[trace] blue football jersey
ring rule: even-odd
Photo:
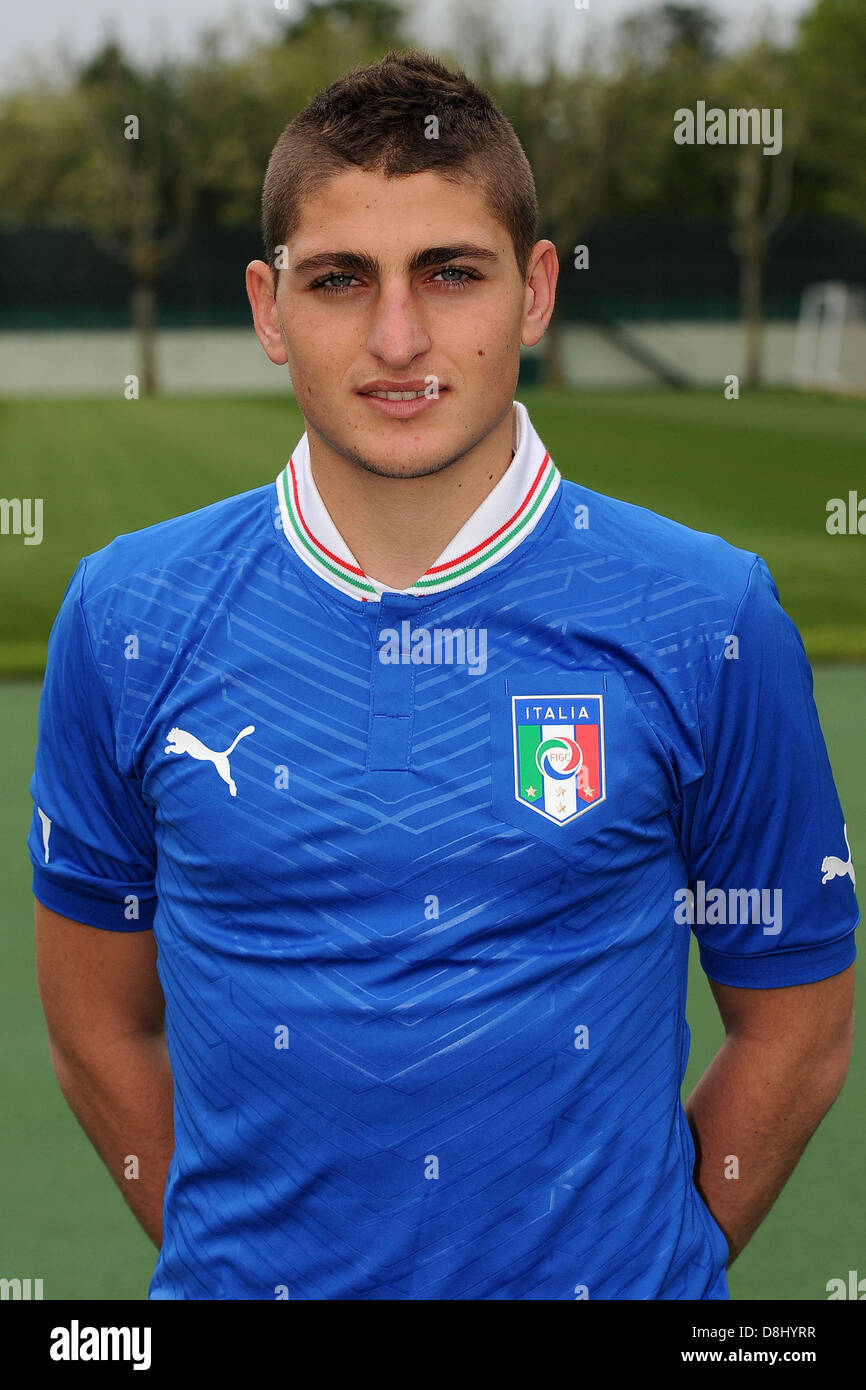
[[[522,405],[514,404],[515,454],[502,479],[438,559],[409,590],[393,591],[365,574],[336,530],[313,484],[306,435],[274,483],[116,539],[78,564],[52,629],[40,710],[29,843],[35,896],[50,909],[98,929],[155,932],[173,1077],[176,1146],[165,1191],[164,1238],[148,1295],[154,1299],[725,1300],[728,1242],[693,1183],[695,1151],[679,1094],[690,1048],[685,1009],[690,933],[712,980],[749,989],[816,982],[851,965],[858,912],[849,842],[816,711],[806,653],[761,557],[562,479]]]

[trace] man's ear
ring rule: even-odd
[[[247,266],[245,278],[247,292],[251,307],[256,334],[270,360],[278,365],[285,365],[288,360],[286,347],[281,333],[276,304],[273,273],[265,261],[257,260]]]
[[[521,342],[523,346],[534,346],[541,340],[553,312],[559,265],[555,247],[549,240],[541,240],[533,247],[528,261]]]

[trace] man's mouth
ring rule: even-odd
[[[381,399],[394,401],[407,400],[411,400],[425,395],[425,390],[407,391],[394,391],[372,390],[360,393]]]
[[[448,388],[440,385],[437,377],[431,374],[428,379],[403,382],[392,379],[380,378],[358,390],[358,394],[367,401],[372,411],[380,417],[397,421],[413,420],[435,407],[442,396],[447,393]]]

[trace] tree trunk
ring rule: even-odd
[[[740,298],[744,335],[744,354],[743,373],[744,383],[748,388],[760,385],[762,372],[761,353],[762,340],[764,235],[761,223],[760,207],[763,173],[760,149],[749,146],[741,152],[736,207],[735,243],[740,265]]]
[[[744,382],[747,387],[758,387],[762,378],[763,294],[763,249],[760,236],[749,237],[746,253],[741,263],[741,299],[744,327]]]
[[[133,322],[138,344],[139,380],[140,392],[142,396],[156,395],[158,388],[156,357],[156,297],[153,279],[139,279],[134,285],[132,298]]]

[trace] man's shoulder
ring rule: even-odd
[[[273,493],[272,482],[206,505],[200,508],[133,531],[120,534],[103,547],[84,556],[81,566],[86,572],[84,587],[90,600],[107,589],[125,585],[139,576],[190,563],[200,565],[209,556],[213,562],[221,553],[237,556],[251,545],[259,544],[270,531],[269,500]]]
[[[665,576],[690,582],[710,593],[728,599],[736,605],[746,589],[757,558],[756,553],[735,546],[717,534],[700,531],[647,508],[595,491],[564,479],[562,484],[564,509],[575,548],[585,557],[600,561],[619,558],[654,574],[656,578]]]

